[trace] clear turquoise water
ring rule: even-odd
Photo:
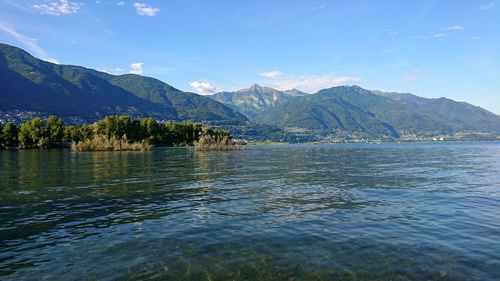
[[[156,149],[145,153],[72,153],[66,150],[0,151],[0,280],[500,280],[500,143],[442,143],[437,144],[329,145],[249,147],[241,152],[199,152],[183,148]]]

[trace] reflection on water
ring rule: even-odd
[[[224,152],[198,152],[184,148],[169,148],[143,152],[72,153],[66,150],[0,151],[0,280],[17,280],[169,279],[178,280],[427,280],[500,280],[500,145],[493,143],[448,144],[322,145],[306,146],[252,147],[242,151]]]

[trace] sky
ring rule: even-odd
[[[365,0],[335,1],[251,0],[225,1],[221,0],[167,1],[142,0],[126,1],[111,0],[87,1],[57,0],[0,0],[0,42],[23,48],[36,57],[59,64],[80,65],[118,75],[132,73],[154,77],[182,90],[205,94],[226,90],[247,88],[254,83],[282,90],[296,88],[313,94],[320,89],[341,85],[358,85],[367,89],[410,93],[429,98],[446,97],[480,106],[500,115],[500,0],[435,0],[407,1]]]

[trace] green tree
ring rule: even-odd
[[[51,146],[56,146],[62,142],[64,133],[64,128],[63,121],[55,116],[49,116],[46,121],[47,125],[47,132],[49,144]]]
[[[94,138],[94,127],[91,125],[85,124],[79,128],[79,135],[82,141],[85,140],[89,140]]]
[[[18,137],[19,143],[21,148],[46,148],[49,144],[49,140],[47,136],[47,131],[41,118],[35,118],[30,120],[23,123],[20,128]]]
[[[2,137],[1,136],[2,142],[2,146],[5,147],[17,147],[19,144],[18,139],[18,135],[19,131],[16,125],[12,122],[8,122],[3,128],[1,133]]]
[[[63,142],[77,142],[82,141],[82,138],[81,133],[79,128],[75,126],[65,126],[63,132],[63,139],[62,137]]]
[[[120,138],[126,135],[129,140],[134,141],[140,140],[141,133],[140,129],[141,129],[140,123],[138,120],[134,120],[127,116],[108,116],[101,120],[97,121],[95,124],[95,130],[96,134],[106,135],[108,137],[114,136]]]
[[[162,127],[155,119],[151,118],[140,119],[140,127],[141,139],[146,139],[149,143],[154,144],[163,144]]]

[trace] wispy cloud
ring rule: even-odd
[[[45,4],[36,4],[32,6],[33,8],[37,10],[42,14],[55,15],[57,16],[64,15],[76,14],[83,5],[82,3],[67,1],[69,0],[61,0],[58,2],[53,2]]]
[[[465,28],[463,26],[459,25],[452,25],[454,26],[449,26],[442,29],[445,30],[449,30],[447,31],[456,30],[464,30]]]
[[[422,75],[423,71],[422,69],[414,69],[408,74],[404,77],[402,78],[407,81],[412,81],[417,79]]]
[[[432,33],[431,36],[433,38],[440,38],[447,37],[447,34],[439,33]]]
[[[123,1],[118,1],[117,3],[116,1],[116,6],[121,6],[125,5],[125,2]]]
[[[143,67],[144,63],[140,62],[136,62],[138,63],[132,63],[130,66],[131,69],[130,69],[129,73],[133,74],[137,74],[139,75],[143,73]]]
[[[418,35],[412,36],[409,38],[416,39],[432,39],[430,38],[442,39],[448,36],[448,35],[444,33],[433,32],[428,35]]]
[[[99,71],[106,72],[106,73],[116,75],[121,74],[125,71],[121,68],[117,67],[118,68],[105,68],[99,69]]]
[[[396,36],[400,35],[400,32],[396,30],[386,29],[385,30],[384,28],[383,33],[387,34],[391,36]]]
[[[361,79],[357,77],[345,76],[340,76],[329,74],[325,74],[321,75],[297,76],[290,75],[286,76],[281,76],[274,78],[270,81],[267,82],[273,87],[280,90],[285,90],[296,89],[307,92],[313,93],[325,88],[328,88],[336,86],[349,84],[360,81]]]
[[[193,81],[189,82],[190,87],[194,89],[197,92],[201,94],[208,94],[215,93],[217,89],[214,85],[209,82],[205,81]]]
[[[274,71],[264,72],[260,73],[259,75],[264,77],[271,78],[276,78],[284,75],[283,74],[283,73],[279,71],[276,70],[272,70]]]
[[[19,32],[11,25],[7,23],[0,21],[0,30],[1,30],[13,37],[19,42],[27,49],[32,52],[34,56],[47,61],[58,64],[58,60],[49,55],[48,53],[39,46],[36,39],[23,34]]]
[[[133,5],[135,8],[138,15],[143,16],[156,16],[157,14],[160,10],[159,8],[154,8],[156,7],[149,6],[143,3],[134,3]]]
[[[406,60],[399,60],[391,65],[393,65],[393,66],[397,68],[401,68],[405,67],[409,65],[409,62]]]
[[[485,4],[479,7],[478,9],[481,10],[488,10],[494,7],[495,5],[495,3],[487,3],[489,4]]]
[[[321,4],[319,5],[311,6],[309,9],[309,11],[313,12],[319,10],[321,10],[327,7],[326,6],[325,4]]]

